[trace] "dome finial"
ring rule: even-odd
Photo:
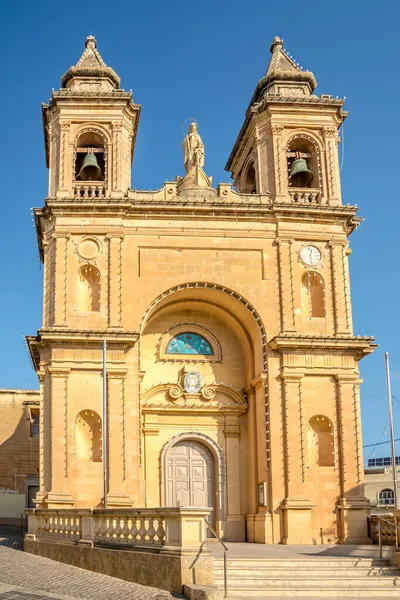
[[[275,36],[272,44],[270,50],[272,54],[274,53],[276,49],[279,49],[283,47],[283,42],[279,36]]]
[[[88,48],[88,47],[94,49],[97,47],[97,43],[95,37],[91,35],[90,35],[86,38],[85,47]]]

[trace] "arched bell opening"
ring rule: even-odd
[[[102,135],[94,131],[86,131],[79,136],[75,150],[74,171],[74,177],[75,181],[105,181],[106,177],[106,147],[104,139]]]
[[[295,137],[290,140],[287,147],[287,167],[289,188],[320,188],[320,181],[317,146],[311,140],[303,136],[301,137]]]
[[[240,193],[251,194],[257,194],[257,179],[255,166],[254,161],[250,156],[245,164],[239,177],[239,181],[238,190]]]

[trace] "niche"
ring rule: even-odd
[[[84,460],[94,462],[102,462],[102,435],[101,418],[96,412],[88,410],[82,410],[77,416],[75,422],[75,457]]]
[[[75,151],[74,164],[74,177],[76,181],[104,181],[106,173],[106,150],[103,138],[100,134],[93,131],[88,131],[81,134],[78,140]]]
[[[95,312],[100,310],[100,290],[101,286],[99,269],[91,265],[85,265],[77,272],[76,281],[76,309],[80,312]]]
[[[322,318],[326,316],[325,305],[325,298],[324,283],[322,277],[314,271],[307,271],[303,276],[301,286],[302,308],[302,314],[310,318]]]
[[[318,415],[311,418],[308,424],[307,435],[308,463],[309,467],[322,466],[334,466],[334,433],[331,421],[326,417],[322,415]]]

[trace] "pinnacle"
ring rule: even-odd
[[[276,49],[283,48],[283,42],[279,36],[275,36],[272,43],[270,50],[272,54],[274,53]]]

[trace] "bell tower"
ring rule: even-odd
[[[270,195],[272,200],[278,202],[304,202],[331,206],[341,204],[338,156],[338,129],[348,114],[342,110],[344,100],[327,95],[317,96],[313,94],[317,84],[313,72],[305,71],[284,51],[282,39],[275,37],[270,49],[272,56],[265,75],[258,83],[246,113],[245,120],[226,166],[227,171],[231,171],[237,190],[241,193],[257,193]]]
[[[106,66],[97,49],[97,44],[94,36],[89,36],[86,41],[84,52],[76,65],[69,68],[62,78],[60,90],[53,91],[50,103],[42,105],[45,138],[46,162],[49,169],[49,197],[82,199],[91,198],[116,198],[126,194],[131,182],[131,167],[140,112],[140,106],[133,103],[131,92],[126,92],[120,88],[120,78],[111,67]]]

